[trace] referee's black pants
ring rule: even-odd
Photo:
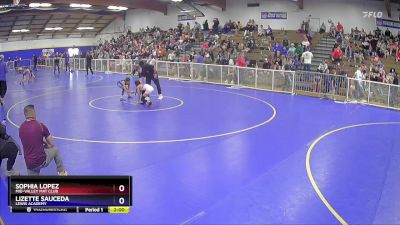
[[[7,83],[4,79],[4,81],[0,81],[0,97],[3,98],[4,98],[5,95],[7,91]]]
[[[91,64],[92,63],[88,64],[90,63],[86,64],[86,68],[87,76],[89,73],[89,69],[90,71],[93,76],[93,72]]]
[[[7,162],[7,171],[13,170],[12,169],[15,163],[18,153],[18,148],[15,143],[9,142],[1,149],[0,150],[0,166],[3,159],[8,159]]]
[[[162,93],[160,83],[158,78],[150,77],[146,77],[146,84],[147,84],[151,85],[151,81],[153,81],[156,85],[158,93],[159,96],[161,93]]]

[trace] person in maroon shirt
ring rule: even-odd
[[[19,135],[24,151],[24,156],[27,168],[28,175],[39,175],[42,168],[46,167],[54,160],[56,164],[58,175],[64,176],[68,174],[64,168],[60,153],[53,143],[52,138],[48,129],[45,125],[41,123],[36,120],[36,113],[33,105],[28,105],[24,107],[24,114],[26,119],[20,127],[19,130]]]

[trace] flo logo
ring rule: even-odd
[[[363,12],[363,18],[382,18],[383,14],[382,12]]]

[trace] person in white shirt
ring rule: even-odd
[[[357,99],[359,99],[363,97],[363,83],[362,85],[363,79],[363,74],[361,70],[361,68],[357,68],[356,72],[355,72],[354,76],[356,80],[355,87],[355,94]]]
[[[168,58],[169,61],[174,62],[176,57],[176,56],[174,52],[170,52],[172,53],[169,53]]]
[[[143,84],[138,80],[135,81],[136,88],[136,92],[139,99],[139,103],[142,104],[148,105],[148,106],[152,105],[152,103],[150,97],[151,93],[155,90],[154,89],[151,85],[147,84]]]
[[[327,73],[328,66],[326,62],[325,61],[324,59],[320,64],[317,70],[318,72],[323,73]]]
[[[306,71],[310,71],[311,69],[311,64],[313,56],[313,54],[308,50],[310,49],[306,49],[305,53],[304,51],[301,57],[303,62],[305,72]]]
[[[261,24],[258,28],[258,36],[263,36],[265,31],[264,30],[264,26],[262,25]]]

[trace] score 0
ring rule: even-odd
[[[117,197],[118,199],[117,201],[118,205],[125,205],[126,201],[126,196],[122,196],[120,195],[118,196],[118,194],[123,194],[127,193],[127,189],[130,188],[125,186],[127,185],[122,184],[121,185],[117,185],[117,190],[116,188],[115,194],[119,197]]]

